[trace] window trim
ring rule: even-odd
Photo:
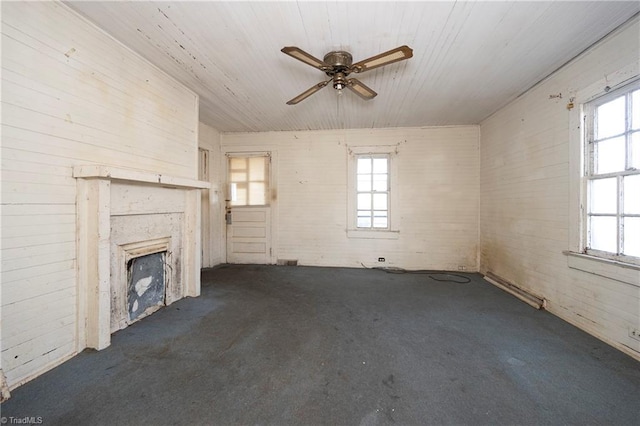
[[[637,215],[625,214],[621,209],[622,192],[621,188],[623,176],[640,175],[640,170],[634,169],[629,169],[619,172],[595,174],[595,112],[598,107],[620,97],[640,89],[640,81],[637,77],[620,83],[613,89],[608,86],[604,88],[605,94],[599,93],[584,101],[581,107],[581,120],[583,127],[581,134],[581,188],[580,201],[581,205],[580,226],[580,253],[600,259],[609,260],[617,263],[637,266],[640,265],[640,257],[636,257],[589,248],[590,233],[589,224],[589,217],[597,216],[616,217],[616,242],[619,250],[623,237],[620,222],[621,218],[628,216],[633,217]],[[589,185],[591,181],[605,178],[616,178],[618,203],[617,210],[615,215],[608,214],[604,215],[590,213],[589,208],[590,198]],[[622,134],[609,137],[600,140],[612,139],[616,137],[625,136],[625,165],[626,167],[630,138],[631,131],[627,116],[625,120],[625,128]],[[626,111],[630,107],[627,99]]]
[[[390,200],[390,158],[389,154],[368,154],[355,154],[356,168],[356,222],[355,227],[359,230],[389,230],[390,228],[389,214]],[[386,190],[382,191],[378,191],[373,188],[373,184],[375,174],[372,168],[370,173],[366,174],[371,180],[371,189],[368,191],[362,191],[358,189],[359,181],[359,177],[364,174],[358,172],[358,164],[361,159],[371,160],[371,166],[373,168],[374,160],[384,159],[387,163],[386,172]],[[386,194],[387,198],[385,213],[387,218],[386,226],[375,226],[375,214],[376,210],[373,205],[375,196],[375,194]],[[358,214],[363,211],[368,211],[371,215],[371,226],[366,227],[358,225]],[[371,202],[369,208],[364,210],[358,207],[359,200],[358,199],[361,194],[367,194],[371,196]],[[379,209],[376,211],[384,211]]]
[[[347,170],[348,174],[347,191],[347,226],[346,233],[349,238],[378,239],[398,239],[399,235],[395,214],[398,210],[397,197],[397,155],[398,153],[396,145],[380,145],[376,146],[355,146],[347,147],[347,151],[348,165]],[[388,228],[357,228],[357,158],[362,155],[383,155],[388,156],[388,204],[387,208]]]
[[[578,270],[632,285],[636,287],[640,287],[640,265],[631,264],[629,263],[605,258],[589,254],[579,253],[564,250],[563,254],[567,256],[567,264],[569,268]]]

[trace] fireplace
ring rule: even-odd
[[[109,345],[111,333],[124,328],[181,298],[200,295],[200,189],[210,187],[206,182],[98,165],[74,167],[74,173],[78,186],[78,296],[78,351],[87,347],[102,349]]]
[[[138,256],[132,259],[127,262],[127,310],[129,323],[133,322],[145,316],[154,312],[165,305],[165,295],[166,285],[165,268],[166,264],[165,260],[167,251]]]
[[[123,244],[114,243],[115,255],[112,259],[111,270],[111,332],[124,328],[130,324],[151,314],[167,304],[167,293],[172,294],[174,279],[172,271],[177,268],[171,246],[171,237],[161,238]]]

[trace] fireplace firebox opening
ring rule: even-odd
[[[127,294],[127,310],[130,323],[157,310],[161,307],[166,305],[166,281],[165,277],[166,261],[166,251],[131,258],[127,263],[127,281],[128,285]]]

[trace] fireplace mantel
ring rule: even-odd
[[[177,177],[131,169],[119,168],[103,165],[82,165],[73,167],[73,178],[96,179],[106,179],[128,182],[134,182],[158,185],[170,187],[182,188],[205,189],[210,188],[210,183],[206,182],[179,177]]]
[[[171,216],[173,223],[179,218],[180,235],[171,237],[175,244],[179,244],[180,260],[180,294],[175,297],[200,296],[201,242],[201,199],[200,190],[210,187],[210,183],[186,178],[97,164],[77,166],[73,168],[73,176],[77,181],[78,273],[78,351],[88,348],[103,349],[110,345],[111,288],[114,278],[110,267],[118,244],[123,244],[122,232],[118,232],[118,241],[112,239],[116,228],[112,229],[112,225],[126,223],[128,216],[137,224],[149,217],[154,229],[147,238],[151,239],[170,235],[151,235],[165,232],[158,230],[158,217]],[[124,226],[129,229],[135,229],[134,243],[140,240],[140,234],[145,227]]]

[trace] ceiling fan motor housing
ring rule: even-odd
[[[347,76],[350,71],[349,68],[351,67],[353,60],[351,54],[345,51],[332,51],[324,56],[324,62],[332,67],[325,71],[327,75],[332,76],[338,73],[343,73]]]

